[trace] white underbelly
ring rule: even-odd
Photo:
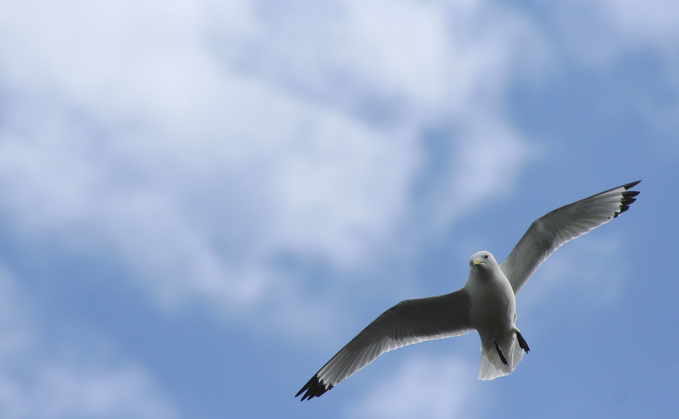
[[[515,317],[515,302],[513,293],[510,288],[509,293],[501,286],[493,286],[497,284],[485,284],[479,291],[472,300],[472,308],[470,312],[470,319],[472,324],[482,337],[486,335],[492,339],[501,339],[512,334]]]

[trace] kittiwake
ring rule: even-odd
[[[370,363],[385,352],[418,342],[457,336],[476,330],[481,338],[481,358],[478,379],[487,380],[510,374],[521,360],[524,353],[529,353],[529,347],[516,325],[515,297],[541,263],[562,245],[611,220],[630,208],[639,192],[629,190],[641,181],[636,181],[600,193],[553,210],[534,221],[503,263],[499,265],[491,253],[486,251],[476,252],[469,260],[469,275],[463,287],[457,291],[439,296],[402,301],[380,315],[336,354],[305,384],[295,397],[305,392],[301,400],[309,399],[320,396]]]

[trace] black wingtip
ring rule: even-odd
[[[300,401],[309,400],[315,397],[319,397],[328,391],[333,388],[333,385],[326,386],[318,377],[318,375],[314,375],[305,385],[295,396],[296,397],[300,396],[303,392],[307,391],[302,397]]]
[[[629,183],[622,186],[626,189],[622,194],[621,204],[620,211],[614,213],[614,218],[619,216],[622,213],[628,210],[631,204],[636,201],[636,196],[641,193],[638,191],[630,191],[628,190],[640,183],[641,180]]]

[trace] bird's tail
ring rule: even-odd
[[[505,339],[501,342],[492,341],[486,342],[482,342],[480,367],[479,371],[478,378],[482,380],[491,380],[511,373],[522,359],[524,352],[516,335],[512,334],[509,338]]]

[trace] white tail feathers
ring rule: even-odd
[[[512,333],[511,338],[507,339],[503,342],[497,342],[508,364],[504,363],[496,349],[494,341],[488,342],[482,342],[480,367],[479,371],[478,378],[482,380],[490,380],[510,374],[516,367],[523,357],[524,351],[520,346],[517,338]]]

